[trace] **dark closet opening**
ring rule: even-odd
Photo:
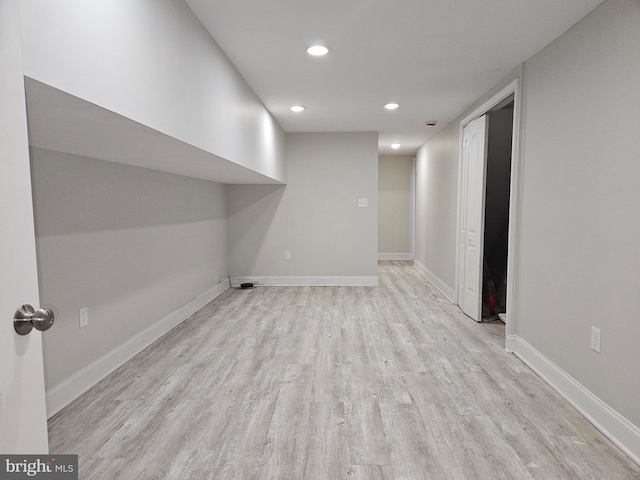
[[[483,301],[483,321],[490,321],[499,319],[499,314],[506,312],[506,300],[509,217],[510,187],[514,105],[513,96],[511,96],[488,112],[488,119],[485,209],[484,242]],[[493,300],[490,295],[494,295]]]

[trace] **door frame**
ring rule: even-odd
[[[510,194],[508,240],[506,313],[507,319],[505,341],[505,349],[509,352],[514,352],[517,327],[516,304],[518,296],[517,292],[518,250],[520,230],[522,156],[521,152],[522,114],[522,80],[518,77],[513,80],[461,120],[459,128],[458,183],[458,196],[456,250],[455,291],[456,304],[459,304],[459,297],[460,267],[463,253],[460,247],[460,239],[462,228],[463,207],[462,201],[466,196],[466,187],[463,178],[464,157],[463,132],[464,127],[477,118],[487,113],[513,94],[514,101],[511,159]]]

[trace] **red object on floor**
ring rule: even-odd
[[[490,293],[486,295],[487,299],[487,303],[489,307],[489,310],[491,314],[495,314],[496,293]]]

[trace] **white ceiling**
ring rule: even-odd
[[[226,53],[267,108],[287,132],[379,131],[380,154],[410,154],[452,120],[521,63],[553,41],[600,4],[603,0],[185,0],[193,11]],[[321,42],[331,49],[323,58],[309,57],[306,47]],[[293,104],[304,104],[308,109],[297,115],[288,109]],[[399,103],[400,109],[388,112],[382,106],[391,101]],[[424,125],[427,120],[438,120],[438,126],[429,129]],[[400,150],[393,150],[387,145],[397,141],[404,145]]]

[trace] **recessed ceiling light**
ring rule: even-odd
[[[290,107],[290,110],[297,113],[300,112],[301,112],[306,109],[306,107],[299,105],[295,105]]]
[[[397,103],[389,103],[385,105],[385,108],[389,110],[394,110],[398,108],[399,106],[399,104]]]
[[[320,45],[315,45],[313,46],[312,46],[307,49],[307,53],[308,53],[313,56],[321,56],[326,55],[329,51],[327,47]]]
[[[393,143],[389,146],[391,146],[391,148],[395,149],[399,149],[401,146],[401,144],[399,143]]]

